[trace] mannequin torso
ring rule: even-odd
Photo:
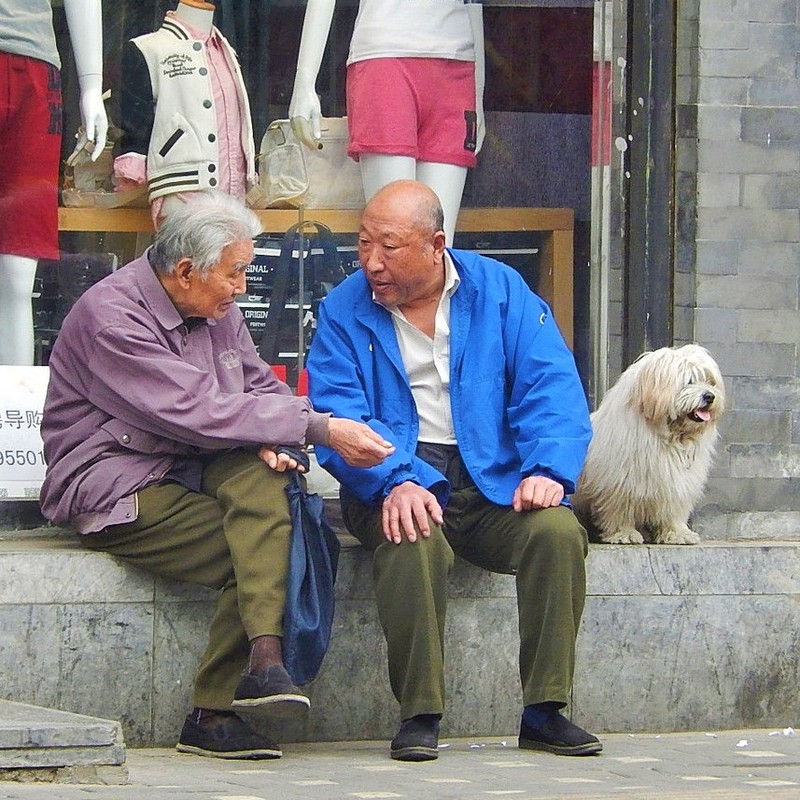
[[[174,11],[176,17],[187,24],[207,34],[211,32],[213,24],[213,19],[215,8],[213,4],[196,0],[180,0]]]

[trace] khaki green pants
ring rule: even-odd
[[[454,492],[444,513],[444,524],[439,526],[429,519],[431,538],[397,544],[386,541],[382,533],[380,508],[367,506],[348,496],[342,504],[345,523],[354,536],[373,552],[373,575],[379,616],[387,642],[390,684],[400,705],[401,718],[444,711],[444,636],[447,580],[455,554],[484,569],[516,576],[520,642],[519,665],[524,704],[553,701],[566,704],[571,690],[575,657],[575,641],[585,599],[585,558],[588,550],[586,533],[569,508],[562,507],[519,513],[508,507],[491,504],[473,487]]]
[[[268,468],[256,455],[242,451],[228,451],[205,466],[201,492],[193,492],[171,481],[150,486],[138,492],[138,518],[133,522],[109,527],[105,531],[85,536],[82,540],[88,547],[111,554],[150,573],[221,590],[210,629],[208,645],[197,672],[194,690],[195,706],[221,710],[230,706],[235,688],[248,660],[250,639],[264,634],[282,635],[291,525],[285,490],[287,477]]]

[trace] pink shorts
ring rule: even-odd
[[[350,139],[348,154],[356,160],[361,153],[407,156],[419,161],[450,164],[466,167],[475,167],[476,127],[474,62],[431,58],[381,58],[355,62],[347,67],[346,99]]]
[[[62,114],[60,73],[56,67],[38,59],[0,52],[0,84],[3,88],[0,98],[0,147],[3,153],[3,164],[0,170],[0,253],[33,258],[55,259],[59,257],[57,217],[58,197],[58,170],[61,144]]]

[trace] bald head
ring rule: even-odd
[[[444,229],[444,215],[438,196],[430,187],[418,181],[410,180],[398,180],[387,184],[376,192],[366,205],[363,215],[371,215],[386,219],[392,219],[401,224],[406,225],[426,236],[433,234]]]

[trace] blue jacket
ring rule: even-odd
[[[450,300],[450,396],[455,431],[463,461],[480,491],[493,503],[509,506],[520,480],[531,475],[544,475],[561,483],[567,495],[574,491],[591,436],[588,407],[572,354],[565,343],[546,303],[529,289],[518,272],[501,263],[472,252],[450,250],[461,283]],[[335,451],[316,445],[318,461],[362,502],[377,503],[396,485],[409,479],[431,490],[444,507],[449,495],[449,485],[442,474],[415,456],[418,432],[418,417],[389,312],[373,301],[364,273],[358,271],[333,290],[321,304],[318,325],[308,359],[310,396],[316,410],[365,422],[396,446],[396,451],[380,465],[368,469],[349,467]]]

